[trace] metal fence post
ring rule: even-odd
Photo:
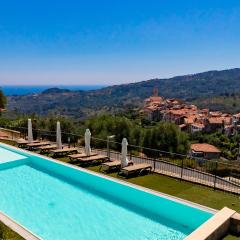
[[[155,173],[156,163],[156,159],[154,157],[154,169],[153,167],[154,171]]]
[[[181,175],[180,179],[182,182],[183,176],[183,171],[184,163],[182,158],[181,169]]]
[[[217,176],[217,171],[218,163],[216,160],[215,165],[215,169],[214,174],[215,172],[214,177],[214,192],[216,190],[216,186]]]
[[[108,159],[110,159],[110,155],[109,142],[109,138],[107,138],[107,155]]]

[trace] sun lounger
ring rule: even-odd
[[[120,176],[128,178],[131,175],[141,175],[145,173],[150,173],[152,169],[152,166],[149,164],[143,163],[141,164],[134,164],[131,166],[129,166],[122,168],[118,174]]]
[[[40,142],[32,143],[25,145],[27,146],[29,150],[36,149],[39,147],[44,146],[50,145],[52,143],[48,141],[43,141],[45,142]]]
[[[76,148],[65,148],[61,149],[58,149],[50,151],[53,155],[53,157],[63,157],[69,155],[69,154],[73,154],[78,152],[78,149]]]
[[[50,153],[51,150],[53,150],[57,149],[57,145],[55,144],[51,145],[37,147],[38,151],[39,149],[41,154],[47,153]]]
[[[30,143],[26,140],[24,139],[20,139],[16,141],[16,142],[18,146],[19,147],[23,147],[21,148],[28,146],[26,145]],[[41,142],[39,140],[35,140],[31,143],[36,143]]]
[[[93,156],[81,158],[78,158],[79,164],[82,165],[88,165],[94,163],[102,163],[108,160],[108,157],[104,155],[97,155]]]
[[[79,158],[84,158],[92,156],[96,156],[98,154],[96,153],[91,153],[90,156],[89,156],[84,153],[79,153],[75,154],[68,155],[69,159],[70,157],[70,162],[73,162],[78,161]]]
[[[115,160],[113,161],[105,162],[101,164],[99,171],[104,172],[111,172],[115,170],[119,170],[121,167],[121,161]],[[129,167],[131,165],[133,165],[133,163],[131,160],[129,163]]]
[[[110,172],[110,171],[115,169],[118,170],[120,169],[121,165],[121,161],[119,161],[115,160],[117,161],[112,161],[106,162],[101,164],[99,171],[102,172]]]
[[[0,132],[0,139],[4,140],[8,140],[9,138],[9,136],[7,134]]]

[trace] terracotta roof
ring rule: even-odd
[[[152,96],[148,99],[151,101],[156,102],[162,102],[163,101],[162,97],[156,96]]]
[[[194,115],[192,116],[188,116],[190,117],[185,118],[185,120],[184,120],[186,124],[190,124],[194,123],[195,119],[196,121],[196,116]]]
[[[181,109],[171,109],[170,108],[169,113],[176,115],[190,115],[190,116],[194,114],[196,112],[192,109],[183,108]]]
[[[219,117],[210,117],[209,119],[209,123],[212,124],[222,124],[223,123],[223,119]]]
[[[216,153],[220,153],[220,150],[214,146],[206,143],[199,143],[195,144],[191,144],[191,150],[198,152],[203,152]]]
[[[222,113],[217,111],[218,112],[210,112],[210,115],[214,117],[219,117],[223,114]]]
[[[238,114],[234,114],[233,116],[239,118],[240,118],[240,113],[236,113]]]
[[[232,118],[228,116],[227,116],[223,118],[224,122],[226,125],[230,125],[232,121]]]
[[[231,115],[227,113],[223,113],[222,116],[223,117],[231,117]]]

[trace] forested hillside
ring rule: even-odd
[[[135,83],[113,86],[93,91],[75,91],[51,89],[40,94],[21,96],[12,96],[8,98],[8,110],[12,110],[23,113],[35,113],[45,115],[51,113],[80,118],[82,118],[104,112],[114,113],[140,106],[144,98],[149,97],[152,93],[153,87],[157,87],[159,91],[159,95],[170,98],[180,98],[190,102],[208,97],[217,96],[221,94],[232,94],[240,92],[240,68],[220,71],[212,71],[201,73],[175,77],[167,79],[154,79]]]
[[[216,110],[225,112],[232,113],[240,112],[240,93],[234,93],[228,94],[230,93],[224,93],[226,94],[222,94],[219,96],[206,97],[198,99],[192,102],[201,108],[208,108],[211,110]]]

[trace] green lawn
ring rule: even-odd
[[[24,240],[24,238],[23,238],[13,231],[6,226],[2,223],[0,221],[0,239],[3,240]]]

